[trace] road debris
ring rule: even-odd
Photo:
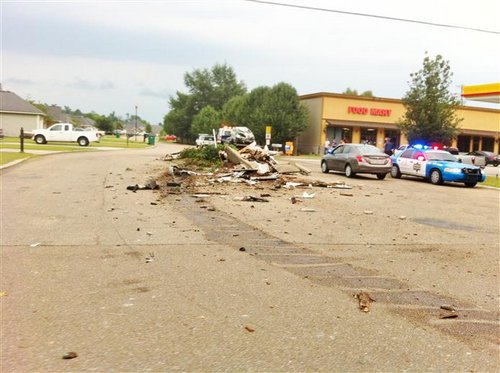
[[[454,313],[441,314],[439,317],[439,319],[443,319],[458,318],[458,314],[453,312]]]
[[[443,319],[458,318],[458,314],[453,306],[449,305],[442,305],[441,304],[440,309],[448,312],[444,313],[442,313],[439,315],[439,319]]]
[[[369,210],[365,210],[364,213],[364,214],[369,215],[373,215],[374,212]]]
[[[300,211],[303,212],[316,212],[316,210],[312,208],[301,208]]]
[[[155,256],[154,252],[151,252],[145,259],[146,263],[150,263],[150,262],[154,261]]]
[[[364,312],[370,312],[371,304],[371,303],[375,301],[375,300],[371,298],[369,294],[365,292],[361,292],[357,294],[354,297],[358,299],[359,303],[359,309]]]
[[[253,332],[256,330],[252,327],[247,325],[248,326],[246,326],[243,328],[249,332]]]
[[[79,356],[78,355],[76,352],[67,352],[63,354],[62,359],[73,359]]]
[[[39,242],[36,243],[34,243],[29,246],[32,247],[36,247],[42,244]]]
[[[340,196],[344,196],[353,197],[353,193],[344,192],[340,192]]]
[[[157,184],[156,180],[152,179],[145,184],[144,185],[140,184],[131,185],[127,186],[127,190],[131,190],[131,191],[135,192],[138,190],[154,190],[159,188],[158,184]]]
[[[305,191],[304,191],[302,195],[300,196],[295,196],[298,198],[307,199],[311,199],[315,197],[315,193],[310,194]]]
[[[259,197],[248,195],[250,196],[238,197],[234,197],[234,200],[238,201],[257,202],[270,202],[267,199]]]

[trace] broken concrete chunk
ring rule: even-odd
[[[244,166],[246,169],[255,170],[256,170],[253,164],[248,161],[241,156],[239,152],[228,145],[226,144],[224,148],[225,151],[227,155],[227,159],[232,163],[236,165],[240,164]]]
[[[302,171],[296,165],[288,164],[279,164],[281,163],[277,164],[272,165],[272,166],[278,173],[283,174],[288,174],[299,173]]]
[[[361,292],[355,295],[359,302],[359,309],[364,312],[370,312],[371,303],[375,301],[375,300],[371,298],[369,294],[365,292]]]

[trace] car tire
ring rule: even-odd
[[[377,174],[376,177],[377,175],[377,179],[381,180],[385,179],[385,178],[387,174],[385,173],[381,174]]]
[[[36,138],[34,139],[37,144],[45,144],[47,142],[44,136],[42,135],[38,135],[34,137]]]
[[[79,145],[83,147],[84,146],[88,146],[89,144],[89,140],[85,137],[79,137],[77,141]]]
[[[402,175],[400,171],[398,166],[397,165],[393,165],[390,172],[392,178],[401,178]]]
[[[478,181],[469,181],[471,182],[466,182],[464,183],[466,187],[470,187],[471,188],[476,186],[477,182]]]
[[[329,169],[327,165],[326,161],[322,161],[321,164],[321,171],[324,173],[329,173],[330,170]]]
[[[443,180],[441,172],[437,169],[433,169],[430,173],[430,179],[431,183],[435,185],[439,185],[443,184]]]
[[[355,175],[355,173],[354,173],[350,164],[347,164],[345,167],[345,175],[350,178],[353,178]]]

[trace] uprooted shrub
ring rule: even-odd
[[[194,166],[200,168],[209,168],[218,167],[222,166],[222,162],[219,156],[219,151],[224,150],[224,145],[217,145],[217,147],[211,146],[205,146],[197,148],[187,148],[181,151],[180,157],[185,165],[189,165]]]

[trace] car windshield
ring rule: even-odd
[[[372,145],[364,145],[360,146],[357,146],[356,149],[360,154],[367,155],[379,155],[384,154],[381,150],[376,147]]]
[[[428,160],[434,160],[447,161],[458,162],[457,158],[453,155],[449,153],[445,152],[428,152],[424,153],[426,154]]]

